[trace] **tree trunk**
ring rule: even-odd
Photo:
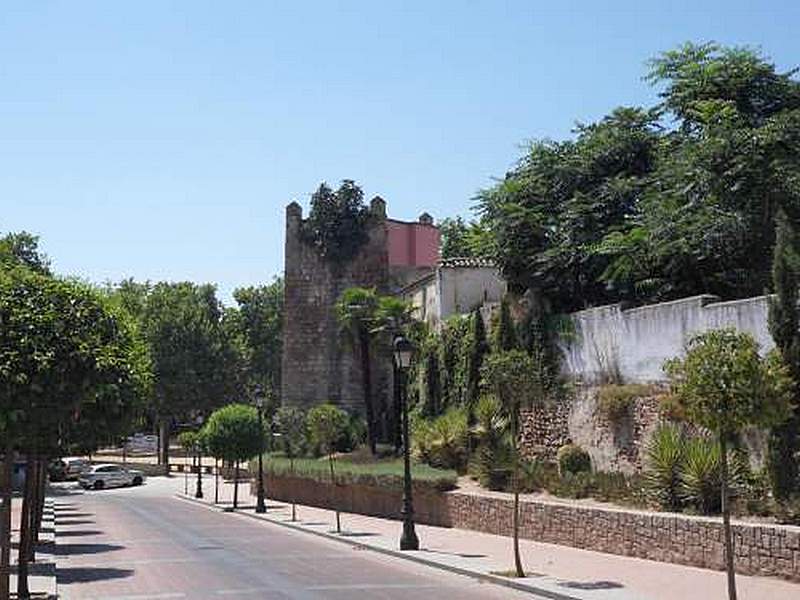
[[[28,600],[30,596],[28,585],[28,548],[30,541],[31,500],[34,493],[35,480],[34,475],[35,468],[34,467],[35,462],[30,453],[26,460],[25,481],[25,485],[20,522],[20,529],[18,555],[17,578],[17,596],[19,600]]]
[[[371,381],[370,348],[369,333],[366,329],[362,327],[359,332],[359,340],[361,360],[362,380],[362,384],[366,414],[368,439],[370,450],[373,455],[377,454],[376,427],[374,409],[371,392],[372,388]]]
[[[220,469],[219,464],[219,460],[215,457],[215,494],[214,503],[217,504],[219,503],[219,471]]]
[[[296,517],[296,504],[293,498],[292,505],[292,515],[291,519],[293,522],[297,520]],[[292,477],[293,479],[295,474],[294,471],[294,459],[292,454],[292,458],[290,460],[290,473]]]
[[[233,508],[235,511],[238,507],[238,498],[239,476],[239,461],[236,461],[234,471],[234,489],[233,504]]]
[[[329,464],[331,479],[332,501],[332,505],[335,509],[336,529],[337,533],[341,533],[340,515],[339,511],[336,507],[336,501],[335,497],[336,491],[336,483],[334,467],[333,448],[329,448]]]
[[[169,475],[169,447],[170,439],[169,441],[170,434],[169,419],[163,416],[159,422],[159,440],[160,444],[159,463],[164,467],[166,475]]]
[[[13,449],[9,443],[4,450],[5,454],[3,463],[2,476],[0,480],[0,491],[2,495],[2,512],[0,512],[0,600],[8,600],[10,593],[10,567],[11,545],[11,519],[12,483],[14,460]]]
[[[721,490],[721,506],[723,522],[725,553],[725,561],[727,574],[728,590],[729,600],[737,600],[734,565],[734,549],[730,523],[730,509],[728,499],[728,474],[727,443],[724,434],[720,434],[721,468],[721,477],[722,481]]]
[[[513,464],[512,483],[514,492],[513,503],[513,548],[516,576],[521,578],[526,576],[522,564],[519,545],[519,458],[518,438],[519,434],[518,417],[518,413],[512,417],[511,425],[513,456]]]

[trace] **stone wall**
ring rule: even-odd
[[[388,292],[389,274],[385,204],[379,197],[372,201],[368,241],[355,258],[344,265],[334,267],[320,258],[316,250],[302,239],[303,218],[300,206],[293,202],[286,210],[285,267],[285,298],[282,375],[282,403],[292,406],[308,407],[326,402],[336,403],[351,411],[363,411],[364,403],[360,362],[354,349],[345,342],[334,309],[335,304],[343,290],[353,286],[372,287],[383,293]],[[386,429],[393,413],[391,406],[391,361],[389,345],[375,345],[372,352],[372,378],[375,413]]]
[[[626,383],[660,381],[665,378],[662,368],[664,361],[680,354],[692,335],[715,328],[730,327],[752,334],[765,351],[775,347],[767,326],[768,296],[763,296],[721,303],[716,296],[703,295],[664,303],[623,310],[620,305],[603,306],[573,313],[572,317],[576,334],[564,342],[565,370],[573,378],[587,382],[621,379]]]
[[[724,570],[721,520],[675,514],[594,507],[575,503],[538,501],[522,498],[520,536],[526,539],[627,556],[718,570]],[[498,493],[470,494],[457,491],[442,493],[418,491],[415,495],[415,517],[418,523],[438,526],[453,527],[507,536],[511,535],[513,502],[508,495]],[[269,476],[265,483],[268,496],[276,500],[381,517],[400,519],[401,490],[363,486],[333,486],[308,479]],[[800,527],[734,522],[735,568],[742,574],[776,576],[800,581]]]
[[[598,471],[617,471],[629,474],[639,470],[642,466],[646,444],[662,419],[658,407],[658,397],[664,391],[653,385],[652,393],[633,399],[628,413],[616,420],[609,420],[600,409],[598,399],[599,386],[577,386],[572,393],[548,407],[527,411],[523,414],[521,442],[525,457],[532,458],[555,459],[559,448],[564,444],[573,443],[579,445],[590,454],[593,468]]]

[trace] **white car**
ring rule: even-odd
[[[129,469],[120,465],[109,464],[96,465],[81,473],[79,479],[79,483],[83,488],[99,490],[105,488],[141,485],[144,481],[144,474],[140,471]]]

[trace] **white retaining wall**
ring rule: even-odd
[[[565,369],[573,377],[588,382],[605,380],[609,375],[618,374],[624,382],[651,382],[665,379],[662,367],[666,360],[681,354],[687,342],[694,334],[716,328],[731,327],[752,334],[765,352],[775,347],[767,326],[768,296],[762,296],[735,301],[719,302],[716,296],[702,295],[669,302],[623,310],[617,304],[584,310],[572,315],[575,328],[574,338],[564,343]]]

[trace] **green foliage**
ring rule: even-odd
[[[51,455],[58,453],[57,443],[64,449],[76,446],[92,450],[101,442],[116,441],[148,392],[150,376],[148,355],[131,320],[118,311],[97,291],[81,283],[60,280],[22,266],[0,269],[0,425],[0,431],[23,451]]]
[[[443,219],[439,224],[442,242],[441,255],[442,259],[473,257],[482,257],[491,256],[491,236],[484,226],[479,222],[474,221],[467,223],[460,217]]]
[[[800,85],[793,71],[781,74],[760,53],[749,49],[690,44],[664,54],[651,63],[650,81],[662,87],[662,104],[654,108],[621,107],[595,123],[577,126],[574,138],[566,141],[534,141],[516,167],[491,188],[478,194],[481,225],[489,231],[491,253],[515,293],[530,289],[564,311],[622,301],[642,304],[708,292],[731,299],[760,294],[767,286],[774,236],[773,221],[777,207],[792,208],[796,220],[800,203]],[[674,117],[677,128],[663,128],[665,117]]]
[[[368,240],[367,228],[370,215],[363,201],[363,191],[351,180],[343,180],[339,188],[334,191],[323,182],[312,196],[309,216],[303,224],[303,232],[305,241],[316,249],[319,255],[334,267],[339,267],[357,255]]]
[[[731,329],[720,329],[697,335],[688,344],[685,358],[668,361],[665,367],[672,384],[674,394],[684,407],[689,420],[731,440],[741,428],[749,425],[770,426],[784,421],[788,415],[794,385],[786,368],[775,354],[765,360],[760,357],[758,345],[751,335]]]
[[[772,276],[776,295],[769,303],[769,328],[778,350],[796,382],[800,382],[800,315],[797,307],[800,302],[800,233],[798,233],[796,220],[790,218],[786,211],[781,210],[778,217]],[[767,464],[774,496],[780,500],[786,500],[800,488],[800,410],[800,390],[795,389],[794,406],[787,421],[772,429],[769,442]]]
[[[710,438],[701,436],[689,439],[685,446],[685,455],[681,470],[681,493],[685,501],[692,506],[702,514],[719,514],[722,482],[721,475],[720,446]]]
[[[307,432],[311,443],[319,448],[325,454],[332,455],[336,450],[337,444],[347,433],[349,418],[346,412],[331,404],[323,404],[314,407],[308,411],[306,419]]]
[[[398,458],[367,462],[357,462],[350,459],[349,455],[341,455],[337,461],[337,480],[340,485],[361,485],[392,489],[402,489],[403,481],[403,460]],[[330,481],[329,466],[325,460],[306,458],[295,459],[293,463],[286,457],[277,454],[267,455],[264,467],[267,473],[279,476],[294,476],[324,482]],[[435,468],[428,465],[413,463],[412,468],[412,476],[414,487],[419,490],[447,491],[456,487],[457,475],[455,471]]]
[[[452,407],[443,414],[429,421],[422,419],[415,419],[412,428],[412,449],[417,459],[436,468],[452,469],[463,471],[466,463],[468,434],[467,417],[465,409],[456,407]]]
[[[180,445],[187,453],[195,450],[195,448],[200,438],[199,433],[194,431],[182,431],[178,436],[178,441]]]
[[[271,284],[235,289],[233,295],[238,307],[226,310],[223,321],[231,337],[237,337],[241,342],[241,354],[243,359],[247,388],[252,389],[257,385],[268,391],[269,397],[277,401],[280,397],[284,292],[283,280],[277,277]]]
[[[203,429],[203,436],[209,452],[213,457],[232,462],[246,461],[266,450],[266,432],[259,424],[258,413],[256,408],[250,405],[238,404],[230,404],[214,411],[209,418]]]
[[[39,274],[46,275],[50,274],[48,258],[40,252],[38,246],[39,238],[25,231],[16,233],[8,233],[0,238],[0,268],[9,269],[20,266]]]
[[[598,392],[598,404],[600,411],[609,421],[617,422],[628,415],[637,398],[641,398],[653,392],[651,386],[640,384],[608,384],[601,387]]]
[[[477,449],[473,456],[473,472],[481,485],[490,489],[503,489],[506,483],[509,458],[508,454],[509,442],[507,438],[508,426],[508,419],[504,413],[502,404],[493,396],[485,395],[478,400],[474,410],[475,422],[471,432],[477,444]]]
[[[280,434],[280,445],[287,458],[292,459],[304,455],[308,450],[308,445],[306,421],[306,413],[301,409],[296,407],[282,406],[277,411],[275,417],[275,423],[277,430]]]
[[[516,328],[511,316],[510,308],[508,298],[503,298],[497,320],[492,332],[493,336],[493,346],[495,351],[500,352],[506,352],[517,349],[519,345],[516,334]]]
[[[159,283],[152,287],[144,300],[140,319],[142,332],[150,348],[155,378],[154,394],[158,414],[163,417],[174,416],[183,418],[192,411],[207,410],[219,405],[242,389],[243,382],[240,349],[223,326],[223,311],[213,286],[184,282],[180,283]]]
[[[660,426],[654,433],[646,448],[646,457],[644,473],[644,482],[647,493],[660,507],[669,510],[678,510],[682,504],[681,475],[686,456],[686,443],[682,430],[675,425],[669,424]]]
[[[466,394],[465,401],[470,413],[470,422],[472,420],[480,394],[480,372],[484,358],[490,351],[483,319],[480,309],[476,307],[470,318],[470,332],[468,338],[469,346],[466,355],[467,367],[466,378]]]
[[[562,477],[582,473],[587,473],[591,472],[591,459],[588,453],[580,447],[574,444],[565,444],[558,450],[557,457],[559,472]]]

